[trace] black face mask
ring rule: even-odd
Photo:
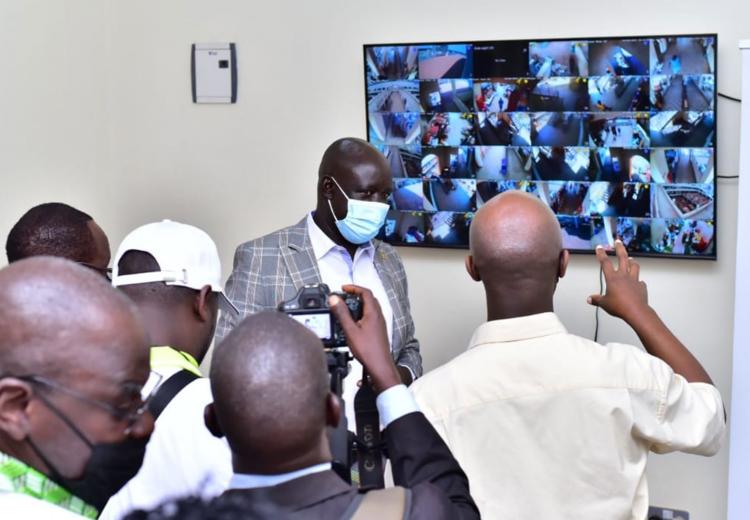
[[[108,443],[94,444],[74,425],[72,421],[61,412],[46,399],[40,396],[40,400],[72,430],[91,450],[91,455],[80,478],[70,479],[63,477],[55,467],[29,437],[28,441],[31,447],[50,470],[50,478],[72,494],[98,510],[102,510],[110,498],[115,494],[131,479],[136,475],[142,464],[145,453],[148,437],[138,439],[129,437],[119,443]]]

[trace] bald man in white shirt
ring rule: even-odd
[[[649,452],[681,451],[710,456],[718,451],[726,426],[721,396],[702,366],[667,328],[647,302],[646,284],[639,280],[639,265],[628,257],[622,242],[615,243],[619,267],[615,269],[602,248],[597,250],[607,284],[606,294],[590,296],[589,302],[624,320],[635,330],[647,351],[621,343],[603,346],[568,332],[553,311],[553,297],[558,281],[565,273],[570,255],[562,247],[559,224],[551,210],[538,199],[520,192],[507,192],[482,207],[472,222],[467,270],[474,280],[483,282],[486,294],[488,321],[477,328],[466,352],[417,381],[412,387],[421,409],[442,436],[471,480],[471,489],[484,518],[645,519],[648,510],[647,459]]]

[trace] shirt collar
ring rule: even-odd
[[[479,326],[475,331],[469,343],[469,349],[485,344],[518,341],[542,337],[557,334],[567,334],[566,329],[554,312],[538,314],[514,318],[490,321]]]
[[[320,260],[332,250],[339,248],[344,249],[337,244],[327,235],[320,228],[315,222],[313,218],[312,212],[307,215],[307,229],[311,244],[316,260]],[[375,249],[371,241],[366,244],[360,245],[358,251],[368,252]]]
[[[275,486],[301,477],[330,470],[333,468],[331,462],[326,462],[290,472],[281,474],[270,475],[248,474],[235,473],[232,477],[229,484],[229,489],[249,489]]]

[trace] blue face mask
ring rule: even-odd
[[[353,199],[347,196],[336,180],[331,177],[335,184],[347,199],[348,203],[347,208],[347,216],[343,219],[339,220],[333,210],[330,200],[328,202],[330,210],[336,221],[336,225],[343,237],[349,242],[353,244],[363,244],[370,241],[376,236],[383,225],[389,208],[388,204],[370,201],[364,201]]]

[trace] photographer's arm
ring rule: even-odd
[[[618,260],[618,269],[614,267],[603,248],[597,247],[596,254],[602,267],[606,282],[606,291],[604,295],[593,295],[588,298],[589,303],[600,307],[613,316],[623,319],[636,332],[648,353],[661,359],[669,365],[675,373],[682,375],[689,382],[699,382],[713,384],[708,374],[699,362],[662,321],[654,310],[648,304],[647,288],[645,282],[639,280],[639,266],[634,260],[629,259],[625,246],[618,240],[614,246]]]
[[[470,494],[468,479],[439,435],[419,410],[410,391],[402,385],[400,375],[391,356],[385,323],[378,303],[370,291],[356,286],[344,286],[342,290],[359,296],[363,303],[363,318],[356,322],[352,319],[348,309],[340,297],[332,296],[329,301],[332,311],[341,324],[353,354],[369,372],[377,398],[381,421],[385,426],[385,438],[396,484],[412,489],[412,509],[409,518],[452,519],[479,518],[479,512]]]

